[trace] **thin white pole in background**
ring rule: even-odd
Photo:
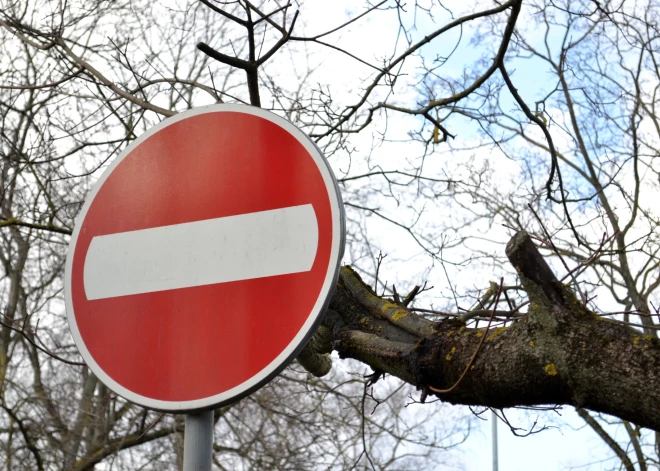
[[[187,414],[185,418],[184,448],[183,471],[211,471],[212,457],[213,431],[213,410],[204,412]]]
[[[492,471],[498,471],[498,445],[497,428],[497,424],[498,420],[495,412],[491,410],[491,415],[492,437]]]

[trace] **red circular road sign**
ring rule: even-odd
[[[172,411],[189,411],[228,403],[251,392],[279,373],[299,351],[314,330],[335,286],[344,243],[344,219],[340,195],[331,169],[313,142],[290,122],[262,109],[236,105],[214,105],[183,112],[159,124],[132,142],[104,173],[85,201],[72,236],[66,263],[65,301],[72,335],[86,363],[101,380],[124,398],[147,407]]]

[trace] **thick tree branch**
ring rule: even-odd
[[[515,235],[507,246],[507,256],[517,272],[530,300],[529,312],[506,327],[499,327],[487,333],[479,354],[458,387],[439,397],[454,404],[489,406],[497,408],[551,404],[564,404],[610,414],[645,427],[660,430],[660,342],[618,322],[605,320],[585,308],[570,290],[556,278],[525,231]],[[353,358],[422,388],[448,389],[461,377],[484,336],[484,330],[469,328],[457,319],[429,322],[404,307],[377,296],[351,268],[343,267],[331,305],[334,320],[333,346],[341,356]]]
[[[298,355],[297,360],[307,371],[317,377],[321,377],[329,373],[332,367],[332,360],[328,355],[332,350],[332,333],[327,327],[322,325],[313,336],[300,354]]]

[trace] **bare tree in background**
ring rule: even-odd
[[[98,464],[117,469],[174,469],[182,465],[182,417],[166,416],[131,405],[107,389],[81,362],[69,337],[61,298],[63,266],[68,240],[77,213],[96,174],[132,139],[165,117],[198,104],[240,100],[246,78],[233,67],[219,66],[194,48],[200,37],[214,45],[230,42],[237,52],[248,47],[247,37],[207,5],[194,3],[169,10],[146,2],[101,2],[89,10],[81,6],[33,2],[4,3],[2,7],[0,93],[2,124],[2,260],[4,269],[0,351],[1,459],[7,469],[93,469]],[[219,469],[344,469],[376,466],[381,469],[409,469],[433,462],[444,448],[464,439],[468,424],[463,420],[434,431],[420,426],[426,418],[406,413],[407,389],[398,383],[373,395],[364,367],[338,370],[323,379],[314,379],[295,364],[267,387],[236,404],[216,411],[214,459]],[[288,113],[296,113],[294,103],[282,102]],[[385,393],[392,397],[379,406],[378,398]],[[315,365],[315,353],[307,356],[308,364]]]
[[[443,449],[461,439],[466,422],[440,420],[449,410],[437,402],[417,409],[425,418],[406,413],[406,396],[416,388],[421,402],[434,395],[449,403],[496,408],[547,405],[574,405],[626,469],[646,469],[657,464],[656,438],[644,429],[660,430],[660,345],[657,340],[658,218],[653,206],[658,194],[656,91],[658,87],[656,2],[507,2],[450,12],[437,2],[366,4],[345,23],[311,34],[301,34],[303,17],[294,4],[202,1],[165,6],[136,2],[52,3],[4,1],[0,10],[0,144],[2,159],[0,214],[3,305],[0,333],[0,438],[6,469],[93,469],[96,464],[123,469],[176,467],[181,459],[182,419],[134,407],[108,390],[81,363],[67,331],[61,294],[63,262],[74,219],[97,173],[131,140],[162,119],[194,106],[219,102],[243,102],[273,110],[301,126],[316,140],[338,172],[348,215],[348,260],[321,328],[294,365],[269,386],[236,404],[216,410],[215,464],[222,469],[432,469]],[[388,56],[375,61],[338,46],[338,35],[369,19],[395,18],[398,29]],[[384,232],[400,231],[409,247],[447,280],[405,279],[378,255]],[[340,94],[323,81],[323,63],[309,65],[309,50],[342,55],[363,72],[360,87]],[[489,286],[458,286],[454,273],[488,269]],[[378,150],[400,138],[406,125],[406,154],[394,161],[379,157]],[[598,413],[619,418],[630,444],[615,442]],[[524,88],[531,80],[516,75],[530,69],[543,76],[536,91]],[[449,295],[430,298],[424,281],[444,284]],[[330,372],[332,351],[358,362],[342,362]],[[356,147],[364,135],[375,136],[371,148]],[[294,81],[281,67],[289,57]]]

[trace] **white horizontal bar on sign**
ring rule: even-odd
[[[246,214],[94,237],[89,247],[84,266],[84,288],[88,300],[100,299],[265,277],[310,271],[316,255],[318,242],[318,229],[316,215],[311,204],[303,205]]]

